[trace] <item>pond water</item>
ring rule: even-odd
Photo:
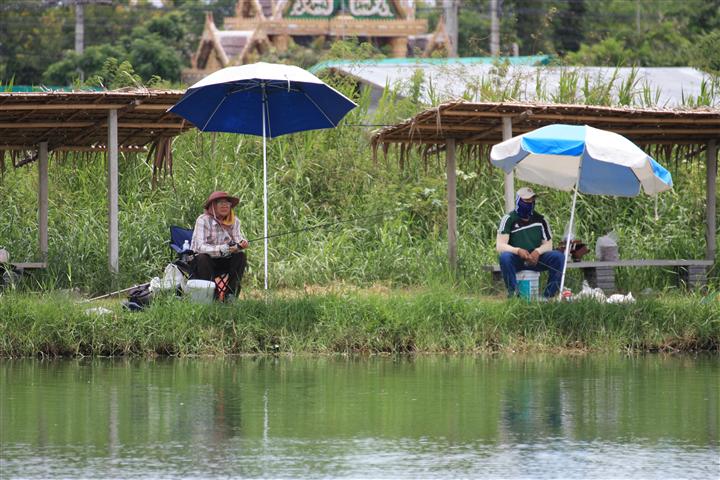
[[[301,477],[405,478],[492,477],[513,478],[720,478],[720,361],[718,356],[688,357],[644,356],[640,357],[554,356],[480,357],[425,356],[388,358],[258,358],[123,360],[0,360],[0,478],[115,478]]]

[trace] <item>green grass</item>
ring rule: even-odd
[[[301,354],[370,353],[469,353],[563,351],[641,352],[646,351],[717,351],[720,341],[720,300],[717,296],[675,295],[643,299],[628,305],[599,304],[593,301],[566,303],[532,303],[457,293],[448,288],[403,290],[339,288],[334,291],[276,293],[264,298],[249,297],[232,304],[197,305],[177,297],[160,298],[143,312],[126,312],[115,302],[104,303],[111,313],[100,316],[86,311],[97,304],[80,303],[66,294],[33,294],[6,291],[0,298],[0,357],[37,356],[116,356],[261,354],[266,353]]]

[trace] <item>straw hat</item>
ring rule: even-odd
[[[204,209],[208,209],[213,202],[220,199],[227,199],[231,204],[231,209],[238,205],[239,201],[239,198],[231,196],[223,191],[216,191],[211,193],[204,205]]]

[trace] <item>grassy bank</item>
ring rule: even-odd
[[[530,303],[459,294],[448,291],[375,289],[367,290],[347,289],[314,293],[296,292],[275,293],[267,298],[247,298],[230,305],[197,305],[175,297],[160,299],[144,312],[124,312],[117,302],[104,304],[112,313],[101,315],[85,312],[98,304],[79,303],[63,293],[35,295],[19,293],[4,293],[0,302],[0,357],[51,355],[75,356],[92,355],[213,355],[259,353],[374,353],[449,352],[477,353],[531,351],[593,351],[616,352],[667,351],[717,351],[720,344],[720,301],[717,296],[673,295],[642,299],[630,305],[599,304],[592,301],[569,303]]]

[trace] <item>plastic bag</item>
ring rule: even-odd
[[[613,230],[606,235],[599,237],[596,243],[596,259],[599,261],[615,261],[619,259],[618,250],[618,236]]]
[[[617,304],[622,303],[635,303],[635,299],[630,291],[627,295],[618,294],[614,294],[607,298],[607,303],[613,303]]]
[[[574,224],[572,230],[570,230],[570,225],[569,223],[565,225],[564,234],[562,241],[566,243],[569,238],[571,241],[576,238],[575,231],[576,224],[575,226]]]
[[[9,255],[8,251],[4,248],[0,248],[0,263],[9,263]]]
[[[92,308],[86,309],[84,313],[87,315],[96,315],[100,316],[101,315],[111,314],[114,313],[110,310],[106,308],[102,307],[96,307]]]
[[[151,281],[154,290],[184,290],[186,285],[186,279],[177,265],[171,263],[166,266],[162,279],[158,282],[154,283]]]
[[[575,295],[576,298],[586,298],[593,299],[599,302],[606,302],[606,296],[603,291],[599,288],[592,288],[585,279],[582,283],[582,291]]]

